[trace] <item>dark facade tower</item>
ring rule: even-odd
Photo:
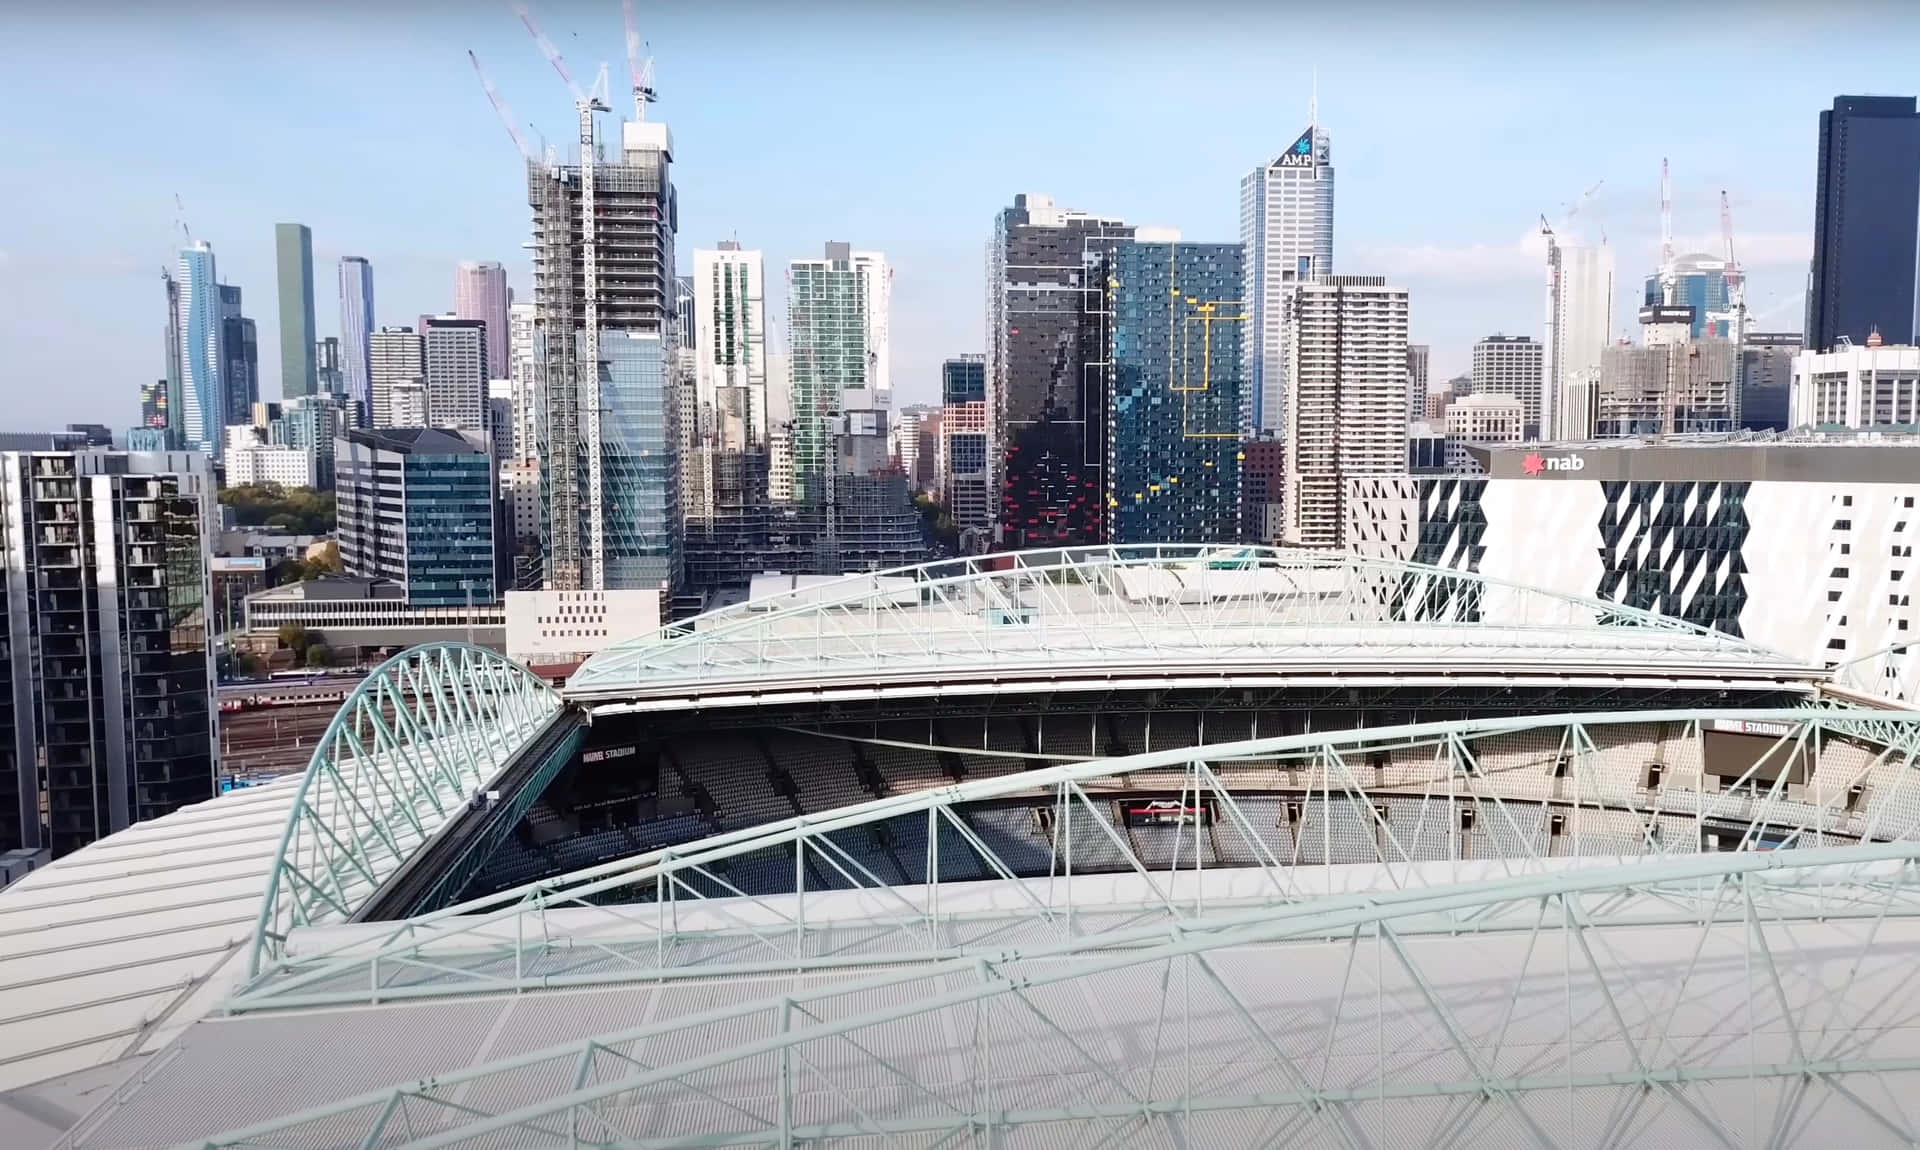
[[[1022,194],[997,217],[989,268],[988,380],[1001,502],[995,541],[1000,549],[1097,544],[1108,538],[1101,496],[1106,402],[1102,379],[1106,344],[1104,289],[1096,269],[1117,241],[1132,238],[1133,228],[1123,222],[1059,208],[1048,197]]]
[[[1813,259],[1808,286],[1806,348],[1828,351],[1844,336],[1861,345],[1876,328],[1886,344],[1912,344],[1915,332],[1916,239],[1920,224],[1920,117],[1913,97],[1840,96],[1831,110],[1820,113]]]

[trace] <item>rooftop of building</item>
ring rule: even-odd
[[[405,586],[392,580],[343,574],[323,576],[319,578],[291,583],[261,591],[248,598],[252,601],[341,601],[387,599],[405,599]]]
[[[413,427],[347,431],[346,437],[350,442],[406,454],[468,454],[485,453],[489,448],[481,437],[446,428]]]

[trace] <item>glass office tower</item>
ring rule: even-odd
[[[410,605],[447,606],[497,602],[493,462],[484,433],[415,427],[348,432],[335,443],[335,462],[340,554],[348,573],[404,583]]]

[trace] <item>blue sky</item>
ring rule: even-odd
[[[1822,3],[1817,28],[1807,6],[1581,5],[1005,4],[664,4],[640,0],[640,26],[657,59],[658,115],[675,131],[683,267],[694,249],[731,236],[766,252],[771,272],[832,238],[886,251],[895,267],[894,375],[905,401],[931,397],[942,357],[983,348],[985,246],[995,211],[1020,190],[1204,240],[1237,240],[1239,176],[1300,132],[1315,71],[1337,170],[1336,270],[1384,275],[1411,288],[1414,339],[1432,344],[1435,379],[1465,370],[1474,338],[1494,332],[1540,334],[1543,277],[1536,222],[1605,180],[1575,223],[1616,247],[1623,310],[1656,257],[1659,160],[1671,156],[1680,247],[1718,249],[1718,189],[1727,188],[1761,326],[1797,330],[1810,240],[1817,114],[1838,92],[1915,93],[1920,36],[1900,9]],[[295,219],[314,228],[319,331],[338,331],[333,261],[350,252],[373,260],[380,322],[403,323],[450,306],[455,262],[499,258],[525,293],[528,213],[520,164],[466,60],[475,49],[528,134],[564,143],[572,133],[569,97],[506,5],[353,0],[323,5],[240,0],[145,6],[11,0],[0,14],[0,90],[7,177],[0,184],[0,426],[11,431],[95,419],[120,428],[135,421],[138,385],[162,373],[160,269],[177,245],[175,195],[260,324],[263,395],[278,394],[272,224]],[[618,92],[625,74],[618,0],[552,1],[533,9],[581,77],[608,63]]]

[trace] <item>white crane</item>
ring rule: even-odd
[[[535,156],[516,124],[512,115],[473,51],[469,50],[468,55],[490,102],[523,157],[530,163],[535,160]]]
[[[653,61],[650,54],[642,58],[643,44],[637,32],[633,0],[623,0],[623,12],[625,28],[625,44],[635,105],[635,120],[645,121],[646,105],[656,101],[656,95],[653,85]]]
[[[1676,272],[1674,258],[1672,224],[1672,203],[1668,160],[1663,156],[1661,170],[1660,201],[1661,223],[1661,255],[1659,269],[1659,278],[1662,291],[1662,302],[1667,305],[1673,305],[1676,282]]]

